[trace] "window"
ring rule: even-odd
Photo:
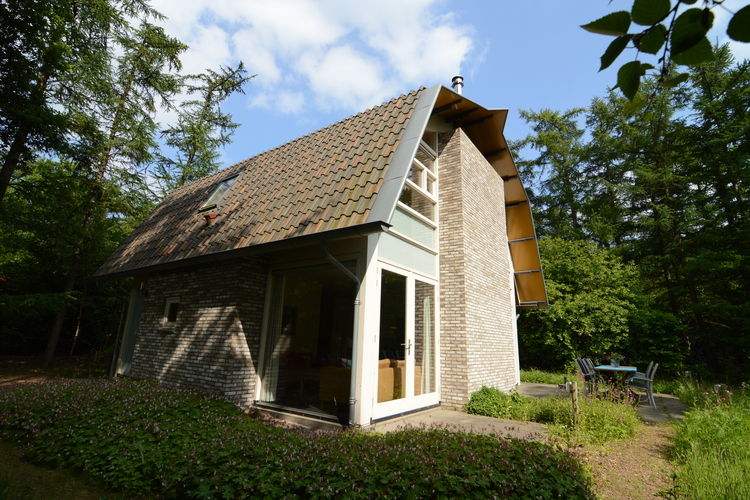
[[[174,325],[177,321],[178,316],[180,309],[180,303],[178,298],[171,298],[167,300],[164,312],[163,323],[166,325]]]
[[[211,195],[201,208],[201,210],[212,208],[216,206],[221,200],[227,192],[237,179],[237,174],[220,182],[215,189]]]
[[[435,222],[437,195],[436,188],[437,184],[435,152],[426,144],[422,141],[408,173],[404,187],[399,199],[400,203],[430,221]]]

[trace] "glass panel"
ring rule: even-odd
[[[398,200],[429,219],[434,221],[434,203],[422,194],[416,191],[409,186],[405,185]]]
[[[435,291],[433,286],[415,279],[415,347],[414,394],[419,395],[435,392]]]
[[[433,195],[435,194],[434,189],[434,180],[428,176],[427,175],[426,182],[426,188],[425,186],[426,191]]]
[[[392,228],[402,234],[417,241],[431,248],[435,248],[435,229],[431,226],[411,215],[397,207],[391,220]]]
[[[234,176],[219,183],[217,187],[203,206],[205,207],[217,204],[223,197],[236,180],[238,176]]]
[[[413,164],[409,171],[408,179],[418,186],[422,187],[422,180],[424,169],[417,164]]]
[[[310,268],[283,271],[274,274],[272,286],[272,309],[266,353],[266,365],[263,380],[261,400],[321,414],[343,416],[347,415],[349,402],[351,373],[351,358],[353,323],[353,305],[355,294],[353,282],[340,271],[332,266],[318,266]]]
[[[416,154],[416,159],[420,161],[423,165],[433,172],[434,172],[434,164],[435,160],[434,156],[421,145],[420,146]]]
[[[406,361],[404,345],[406,341],[406,277],[383,269],[381,277],[382,281],[381,289],[379,350],[378,371],[378,403],[406,397],[405,384]]]
[[[389,233],[384,233],[381,237],[379,245],[379,255],[384,259],[405,267],[432,277],[437,277],[437,256],[430,252],[412,244]]]

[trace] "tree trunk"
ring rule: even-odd
[[[15,136],[4,162],[0,174],[0,203],[3,200],[10,183],[12,176],[18,165],[22,154],[24,150],[28,136],[28,125],[22,124],[16,132]]]
[[[52,328],[51,328],[43,358],[43,364],[46,368],[50,364],[56,350],[63,324],[65,319],[66,307],[66,303],[63,302],[56,313]],[[77,253],[74,260],[64,286],[63,292],[68,293],[74,290],[75,283],[77,278],[77,269],[80,262],[80,253]]]

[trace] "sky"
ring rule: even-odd
[[[184,72],[194,73],[243,61],[250,74],[256,75],[245,87],[245,94],[232,96],[223,106],[241,126],[222,154],[225,167],[321,128],[421,86],[449,85],[454,74],[464,75],[464,95],[487,108],[506,108],[510,111],[504,134],[508,140],[520,140],[530,132],[518,110],[565,109],[584,106],[615,84],[617,64],[599,73],[599,58],[612,38],[587,32],[579,27],[615,10],[630,10],[631,0],[297,0],[153,0],[153,6],[168,17],[163,23],[167,32],[191,46],[183,58]],[[725,42],[725,25],[731,15],[719,7],[713,36]],[[750,44],[734,43],[732,48],[737,58],[750,58]],[[733,11],[748,3],[744,0],[729,0],[724,4]],[[626,51],[620,58],[625,62],[634,56]]]

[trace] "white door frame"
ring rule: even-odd
[[[438,304],[439,294],[438,281],[402,267],[379,261],[377,267],[377,292],[368,305],[378,311],[376,324],[372,325],[375,334],[374,342],[370,343],[370,348],[366,355],[373,360],[377,360],[379,354],[380,306],[380,295],[382,288],[382,271],[386,270],[406,277],[406,340],[414,345],[415,335],[414,327],[415,307],[415,279],[434,286],[434,325],[435,335],[434,350],[435,392],[414,396],[414,353],[412,349],[406,356],[406,397],[385,402],[377,402],[378,367],[376,362],[371,363],[373,387],[373,406],[371,418],[378,419],[411,411],[424,407],[438,404],[440,400],[439,357],[439,317]]]

